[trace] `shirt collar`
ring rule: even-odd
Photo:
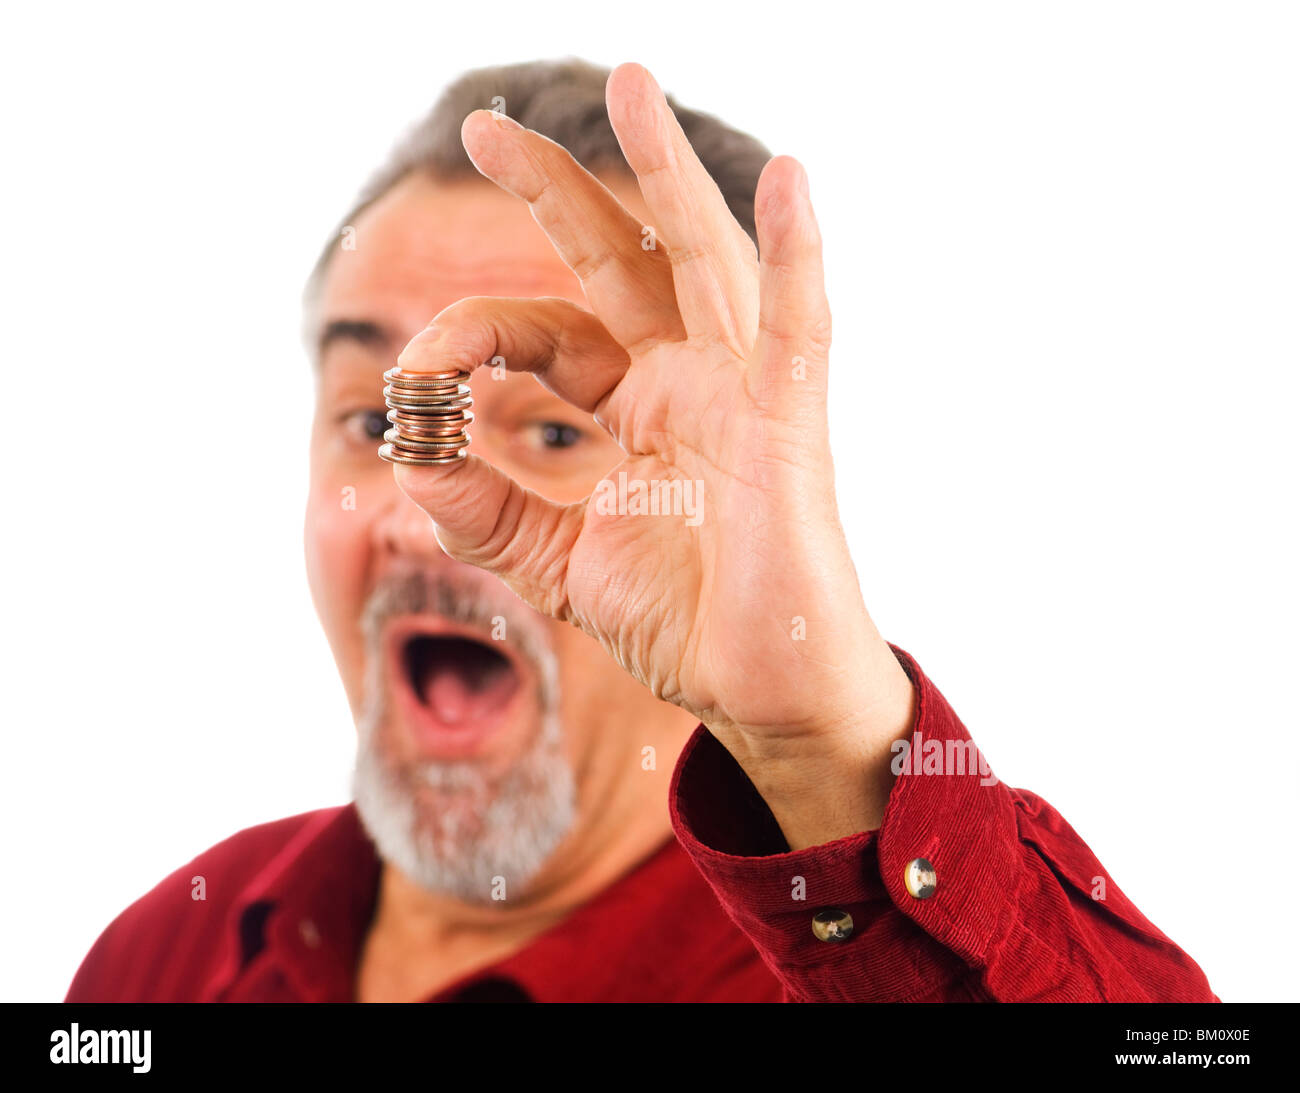
[[[720,937],[734,943],[730,922],[676,838],[671,836],[625,874],[517,952],[492,965],[469,974],[427,999],[431,1001],[661,1001],[679,991],[682,975],[717,958]]]
[[[259,997],[271,992],[311,1001],[350,1001],[354,994],[355,970],[376,900],[382,863],[352,804],[315,812],[242,891],[232,908],[227,924],[226,957],[207,993],[225,1000]]]
[[[227,920],[224,961],[203,994],[205,1001],[354,1001],[356,970],[376,903],[382,863],[353,804],[314,813],[242,891]],[[615,882],[512,955],[465,976],[433,995],[430,1001],[512,998],[537,1001],[576,1001],[596,998],[651,1001],[665,996],[691,959],[691,944],[702,946],[699,957],[716,948],[716,930],[672,930],[671,923],[712,921],[722,914],[714,897],[675,838],[671,836]]]

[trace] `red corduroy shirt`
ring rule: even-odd
[[[964,774],[918,761],[897,776],[880,829],[791,853],[770,811],[734,760],[701,725],[682,752],[670,786],[673,838],[592,900],[514,954],[441,989],[430,1001],[1218,1001],[1200,968],[1138,911],[1070,826],[1042,799],[981,775],[973,763]],[[86,956],[66,998],[70,1001],[352,1001],[357,965],[376,900],[381,863],[352,805],[308,813],[241,831],[172,874],[115,919]],[[894,650],[917,689],[914,741],[960,742],[945,748],[954,756],[971,737],[912,657]],[[819,941],[811,925],[819,910],[853,922],[846,941]],[[916,858],[932,865],[936,884],[928,899],[911,895],[904,875]],[[204,877],[205,901],[191,898],[199,876]]]

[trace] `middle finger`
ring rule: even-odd
[[[462,128],[462,140],[474,164],[484,176],[529,204],[534,216],[568,266],[578,276],[593,311],[622,347],[635,356],[659,342],[684,339],[686,334],[677,305],[670,259],[661,249],[642,249],[643,225],[617,198],[564,148],[543,136],[489,110],[471,112]]]

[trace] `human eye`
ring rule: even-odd
[[[360,408],[339,415],[338,422],[346,438],[359,446],[381,443],[386,430],[391,426],[383,408]]]
[[[586,439],[586,433],[581,429],[566,422],[543,420],[528,423],[526,429],[530,442],[542,449],[555,451],[573,448]]]

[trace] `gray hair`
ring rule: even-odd
[[[422,171],[443,180],[480,176],[464,149],[459,132],[464,118],[475,109],[497,109],[566,148],[582,166],[593,173],[612,170],[633,178],[607,116],[604,91],[611,70],[574,58],[557,61],[539,61],[470,70],[446,87],[430,112],[396,145],[388,160],[371,179],[321,251],[308,281],[304,298],[310,308],[343,228],[409,174]],[[666,98],[704,167],[714,179],[735,219],[758,245],[754,217],[754,199],[759,175],[772,153],[758,140],[707,114],[684,108],[670,95]]]

